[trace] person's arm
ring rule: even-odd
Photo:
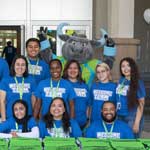
[[[4,138],[9,139],[7,138],[12,138],[12,134],[4,133],[0,133],[0,138]]]
[[[1,90],[0,91],[0,109],[1,117],[1,121],[5,121],[6,119],[6,111],[5,107],[6,103],[6,92]]]
[[[37,127],[33,127],[31,130],[31,132],[21,133],[16,133],[18,137],[31,138],[39,138],[39,128]]]
[[[36,102],[36,98],[33,94],[31,97],[32,106],[32,110],[34,110],[34,107]]]
[[[87,113],[87,118],[90,119],[91,113],[91,107],[89,105],[87,108],[86,115]]]
[[[146,99],[142,98],[138,100],[139,103],[137,109],[135,120],[133,126],[133,131],[134,133],[138,133],[139,131],[140,123],[143,113],[144,108],[145,100]]]
[[[33,109],[33,115],[35,119],[39,119],[39,116],[41,115],[39,115],[41,107],[42,101],[41,103],[41,99],[37,98]]]
[[[70,100],[69,102],[70,112],[70,117],[73,118],[75,117],[74,104],[74,100]]]
[[[4,49],[1,56],[4,57],[6,47],[5,49],[4,47]]]

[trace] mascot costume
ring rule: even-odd
[[[45,28],[41,27],[39,32],[38,35],[39,38],[41,43],[41,48],[40,57],[46,61],[47,63],[52,59],[56,58],[60,59],[63,65],[64,66],[67,60],[75,59],[76,60],[80,63],[82,70],[82,76],[83,78],[90,87],[95,75],[95,68],[97,64],[102,62],[102,61],[106,63],[112,68],[116,53],[116,49],[114,41],[110,38],[109,38],[107,33],[106,31],[102,29],[100,30],[102,34],[101,38],[98,40],[91,40],[87,39],[85,35],[81,35],[73,34],[72,35],[64,34],[62,32],[63,27],[68,25],[67,23],[63,23],[59,25],[58,26],[57,31],[57,35],[64,43],[62,47],[62,57],[57,56],[53,54],[51,49],[49,40],[47,38],[47,28],[43,29]],[[94,59],[93,56],[94,50],[97,48],[101,48],[99,47],[103,47],[103,56],[102,60]]]

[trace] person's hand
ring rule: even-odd
[[[132,129],[134,133],[138,133],[139,131],[139,123],[136,123],[136,121],[133,125]]]
[[[12,137],[18,137],[17,133],[14,131],[11,132]]]
[[[47,40],[47,34],[48,30],[46,26],[45,28],[41,26],[39,31],[38,34],[38,35],[40,42],[46,40]]]

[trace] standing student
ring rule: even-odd
[[[82,73],[79,62],[75,60],[71,60],[67,62],[64,69],[63,75],[62,77],[70,82],[74,89],[76,96],[75,100],[74,98],[75,106],[75,119],[78,123],[80,125],[81,129],[83,129],[88,121],[90,116],[90,99],[88,86],[84,81],[82,78]]]
[[[9,76],[9,67],[7,63],[4,59],[0,57],[0,82],[4,77]]]
[[[109,66],[105,63],[104,62],[97,65],[95,71],[96,73],[95,82],[93,82],[93,83],[90,90],[92,102],[92,108],[91,117],[91,121],[95,121],[96,120],[101,119],[101,117],[99,113],[99,110],[104,102],[107,101],[114,101],[115,103],[116,97],[116,85],[115,83],[111,81],[111,75]]]
[[[28,63],[29,75],[30,75],[35,78],[36,83],[38,84],[40,81],[50,77],[49,71],[49,67],[47,63],[44,61],[39,59],[38,55],[40,50],[40,41],[38,39],[34,38],[31,38],[27,40],[26,43],[27,59]]]
[[[145,101],[145,89],[143,81],[140,79],[137,65],[133,59],[129,57],[124,57],[120,62],[120,71],[121,77],[118,84],[116,91],[117,97],[117,107],[118,111],[117,111],[119,118],[120,119],[126,121],[132,129],[135,134],[135,136],[137,139],[140,135],[143,125],[143,113]]]
[[[128,124],[124,122],[117,119],[116,107],[114,103],[109,101],[106,101],[102,104],[102,108],[98,108],[101,109],[101,120],[98,120],[92,123],[89,127],[86,132],[86,137],[91,138],[98,138],[105,139],[109,138],[114,139],[133,139],[134,137],[132,130],[128,125]]]
[[[57,137],[65,138],[74,137],[81,137],[82,135],[80,128],[76,121],[72,119],[71,120],[67,111],[66,103],[65,102],[62,98],[58,97],[54,97],[56,98],[52,99],[51,103],[49,107],[48,111],[41,121],[39,122],[40,136],[42,138],[46,137],[44,136]]]
[[[17,52],[17,49],[13,46],[11,41],[8,41],[7,44],[7,46],[5,46],[3,52],[2,51],[2,56],[3,58],[5,54],[5,59],[7,62],[9,66],[10,69],[13,59],[15,56]]]
[[[21,99],[17,100],[16,100],[12,107],[13,116],[11,118],[0,124],[0,138],[6,138],[19,137],[34,138],[38,138],[39,136],[39,129],[34,118],[29,115],[28,114],[28,107],[27,103],[23,100],[19,100]]]
[[[49,64],[50,65],[50,69],[51,77],[47,79],[40,82],[36,90],[35,95],[37,98],[37,99],[34,110],[34,117],[37,118],[38,118],[40,111],[41,108],[41,115],[44,116],[47,112],[49,108],[49,104],[50,104],[52,99],[55,97],[62,97],[64,100],[67,106],[68,111],[72,119],[73,117],[74,119],[74,102],[75,94],[73,88],[69,82],[61,77],[62,69],[62,65],[60,61],[61,60],[56,59],[52,59]]]
[[[10,118],[12,115],[12,106],[16,99],[22,99],[26,101],[28,105],[29,111],[28,113],[31,115],[32,113],[32,107],[34,107],[35,98],[33,95],[34,89],[35,91],[36,84],[33,78],[29,77],[28,74],[28,65],[27,61],[25,57],[20,55],[17,55],[13,60],[10,71],[10,77],[7,77],[3,79],[0,85],[0,104],[2,121],[4,121],[7,119],[5,118]]]

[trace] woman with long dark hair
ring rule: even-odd
[[[49,107],[49,109],[47,113],[39,123],[40,135],[41,138],[44,138],[45,136],[56,137],[61,137],[65,138],[70,137],[81,137],[82,135],[80,128],[76,121],[72,119],[71,120],[67,111],[66,103],[64,102],[63,98],[58,97],[54,97],[56,98],[52,99],[51,103]]]
[[[3,138],[20,137],[34,138],[38,138],[39,136],[39,130],[35,120],[31,115],[28,115],[28,106],[26,102],[22,100],[18,99],[20,100],[16,100],[12,107],[13,117],[10,118],[4,122],[0,124],[0,137]]]
[[[117,107],[118,111],[117,111],[119,118],[120,119],[126,121],[132,129],[135,134],[135,138],[138,138],[140,135],[142,128],[143,117],[143,113],[145,101],[145,89],[143,81],[141,80],[139,75],[138,68],[135,61],[132,58],[128,57],[124,57],[120,62],[120,71],[121,77],[118,84],[116,91],[117,97]]]
[[[28,65],[27,61],[25,57],[21,55],[16,55],[14,59],[13,60],[10,70],[10,76],[3,79],[0,85],[0,103],[1,117],[2,121],[4,121],[9,118],[12,117],[13,113],[12,112],[12,106],[16,99],[22,99],[27,102],[29,110],[28,112],[31,116],[32,114],[32,109],[34,106],[35,98],[33,94],[34,90],[35,90],[36,84],[33,78],[28,76]]]
[[[79,124],[81,129],[85,129],[84,128],[88,122],[90,115],[90,97],[88,85],[86,84],[82,78],[82,73],[79,62],[75,60],[71,60],[67,62],[64,69],[63,75],[62,77],[70,82],[74,89],[76,96],[74,100],[75,106],[75,119],[78,123]]]

